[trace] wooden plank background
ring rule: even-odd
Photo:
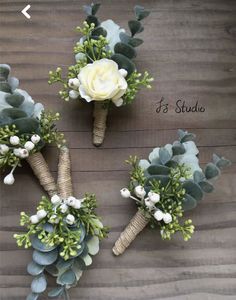
[[[109,238],[102,243],[100,254],[94,259],[94,263],[84,274],[77,288],[71,290],[72,299],[89,300],[149,300],[154,299],[177,300],[231,300],[236,299],[236,207],[235,203],[236,189],[235,181],[236,161],[236,100],[236,2],[232,0],[153,0],[137,1],[153,11],[151,16],[145,20],[145,32],[141,34],[145,39],[145,44],[138,49],[137,67],[141,70],[148,69],[155,78],[153,89],[141,92],[133,106],[110,110],[106,139],[102,148],[96,150],[91,143],[91,106],[73,102],[65,103],[57,97],[58,86],[47,86],[48,71],[59,65],[66,67],[73,63],[72,48],[77,38],[73,29],[85,19],[81,8],[85,1],[71,0],[33,0],[29,1],[13,0],[0,0],[0,62],[11,64],[14,75],[20,78],[22,88],[28,90],[35,100],[41,101],[48,107],[59,111],[63,115],[58,127],[65,133],[70,148],[73,164],[73,179],[76,195],[80,196],[85,191],[96,192],[99,204],[99,212],[103,217],[105,223],[111,227]],[[122,162],[133,153],[145,158],[153,147],[173,141],[178,127],[196,132],[201,151],[201,160],[204,165],[209,159],[213,151],[226,156],[233,161],[232,167],[226,170],[217,185],[215,193],[205,198],[195,210],[186,214],[196,223],[196,233],[187,244],[177,235],[171,242],[162,241],[157,231],[146,229],[123,256],[116,258],[111,253],[112,245],[135,211],[135,206],[132,201],[120,199],[119,189],[128,183],[128,167]],[[27,165],[18,170],[16,184],[10,188],[0,184],[1,213],[0,220],[0,300],[22,300],[29,291],[31,277],[27,275],[26,266],[31,257],[31,251],[17,249],[12,234],[19,229],[19,211],[33,212],[43,192]],[[132,10],[136,0],[104,1],[99,16],[103,19],[112,18],[127,29],[127,22],[133,15]],[[173,109],[176,99],[184,99],[189,106],[198,100],[207,110],[203,113],[176,114]],[[44,151],[52,171],[56,176],[57,164],[57,150],[53,146]],[[155,109],[162,96],[171,104],[169,114],[156,114]],[[32,20],[27,20],[20,12],[30,2]]]

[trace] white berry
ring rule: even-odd
[[[66,220],[67,224],[71,225],[74,224],[75,220],[75,218],[72,214],[68,214],[66,217]]]
[[[19,150],[19,157],[22,158],[27,158],[29,155],[29,153],[27,149],[22,148],[22,149]]]
[[[64,213],[68,210],[68,206],[66,204],[62,204],[61,206],[60,204],[60,210],[63,214]]]
[[[39,142],[41,139],[39,135],[36,134],[32,135],[31,140],[34,144],[40,143]]]
[[[172,217],[169,213],[165,213],[163,217],[163,221],[167,224],[172,222]]]
[[[12,173],[10,173],[6,176],[5,176],[4,180],[4,184],[9,185],[10,185],[14,184],[15,180],[15,179]]]
[[[124,69],[119,69],[119,73],[125,78],[127,76],[128,72]]]
[[[2,154],[2,155],[8,152],[9,151],[9,147],[8,146],[4,144],[0,144],[0,154]]]
[[[145,200],[145,205],[150,209],[154,208],[154,206],[155,206],[153,202],[148,199],[150,198],[146,199]]]
[[[30,217],[30,221],[32,224],[36,224],[40,221],[37,215],[33,215]]]
[[[141,186],[139,185],[140,186],[136,186],[134,190],[135,193],[137,197],[142,198],[146,195],[145,189]]]
[[[69,93],[69,97],[72,99],[77,99],[79,96],[79,92],[75,91],[76,90],[71,90]]]
[[[76,209],[80,209],[81,207],[81,201],[78,199],[76,199],[74,205],[72,206]]]
[[[20,140],[18,136],[11,136],[10,139],[10,143],[13,145],[18,145],[20,142]]]
[[[158,221],[161,221],[163,219],[164,215],[162,211],[161,210],[157,210],[154,214],[154,218]]]
[[[61,198],[57,195],[53,195],[51,198],[51,203],[55,205],[61,203]]]
[[[45,218],[47,216],[47,212],[43,209],[42,209],[38,211],[37,214],[38,218],[41,219]]]
[[[75,197],[71,196],[69,197],[68,197],[66,201],[67,205],[74,207],[72,206],[74,206],[77,199]]]
[[[124,188],[120,190],[121,196],[124,198],[129,198],[131,195],[130,191],[126,188]]]
[[[27,141],[24,146],[25,149],[29,151],[30,151],[34,149],[35,145],[33,142],[29,141]]]
[[[52,224],[58,224],[59,222],[59,218],[58,220],[57,214],[56,216],[55,214],[51,216],[48,222]]]

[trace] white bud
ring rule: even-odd
[[[61,203],[62,200],[61,199],[58,195],[53,195],[51,198],[51,203],[55,205]]]
[[[81,207],[81,201],[78,199],[76,199],[73,207],[76,209],[80,209]]]
[[[33,150],[35,146],[33,142],[29,141],[27,141],[24,146],[25,149],[29,151]]]
[[[39,135],[35,134],[31,136],[31,141],[35,144],[39,143],[39,142],[41,139]]]
[[[4,180],[4,184],[9,185],[10,185],[14,184],[15,180],[15,179],[12,173],[10,173],[6,176],[5,176]]]
[[[47,216],[47,212],[43,209],[42,209],[38,211],[37,210],[37,215],[39,219],[42,219],[46,217]]]
[[[143,187],[139,185],[140,186],[136,186],[134,190],[135,193],[137,197],[142,198],[144,198],[146,194],[146,193]]]
[[[154,203],[156,203],[160,201],[160,195],[159,194],[152,191],[151,190],[148,194],[149,199]]]
[[[59,218],[58,220],[57,214],[56,216],[55,214],[51,216],[48,222],[52,224],[58,224],[59,222]]]
[[[2,154],[2,155],[8,152],[9,151],[9,147],[8,146],[4,144],[0,144],[0,154]]]
[[[68,197],[66,201],[67,205],[74,207],[75,203],[77,199],[75,197],[71,196],[69,197]]]
[[[78,91],[72,90],[69,92],[69,97],[72,99],[77,99],[79,96],[80,95]]]
[[[121,196],[124,198],[129,198],[131,195],[130,191],[126,188],[124,188],[120,190]]]
[[[161,210],[157,210],[154,214],[154,218],[158,221],[161,221],[163,219],[164,215],[162,211]]]
[[[68,210],[68,206],[64,203],[65,204],[60,205],[60,210],[63,214],[64,213]]]
[[[13,152],[15,156],[20,157],[20,152],[21,148],[16,148],[18,149],[14,149]]]
[[[20,141],[19,137],[17,136],[11,136],[10,139],[10,143],[13,145],[18,145]]]
[[[172,217],[169,213],[165,213],[163,217],[163,221],[167,224],[172,222]]]
[[[148,199],[145,199],[145,205],[150,209],[154,208],[155,204],[151,201],[150,201],[149,197]]]
[[[127,76],[128,72],[124,69],[119,69],[119,73],[125,78]]]
[[[19,157],[22,158],[27,158],[29,155],[29,153],[27,149],[21,148],[23,149],[19,149]]]
[[[36,224],[40,221],[37,215],[33,215],[30,217],[30,221],[32,224]]]
[[[72,81],[73,86],[78,87],[80,86],[80,82],[78,78],[73,78]]]
[[[68,214],[66,217],[66,220],[67,224],[71,225],[74,224],[75,220],[75,218],[72,214]]]

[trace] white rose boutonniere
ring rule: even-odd
[[[80,96],[88,102],[93,101],[102,101],[111,99],[117,107],[123,105],[123,99],[121,98],[125,93],[128,86],[126,81],[124,77],[128,74],[124,69],[119,70],[117,63],[109,59],[103,58],[105,59],[98,60],[90,64],[88,64],[83,68],[81,70],[78,76],[80,83],[79,90]]]

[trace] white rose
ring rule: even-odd
[[[75,217],[73,215],[69,214],[66,216],[66,223],[70,225],[74,224],[75,220]]]
[[[46,217],[47,216],[47,212],[43,209],[42,209],[38,211],[37,210],[37,215],[39,219],[42,219]]]
[[[142,198],[146,195],[146,193],[143,187],[141,186],[136,186],[134,190],[135,193],[137,197]]]
[[[20,141],[19,137],[17,136],[11,136],[10,139],[10,143],[13,145],[18,145]]]
[[[126,80],[122,75],[126,75],[124,73],[119,71],[117,63],[109,59],[103,58],[105,59],[98,60],[92,63],[87,65],[83,68],[81,70],[78,76],[78,78],[80,81],[79,91],[82,98],[83,98],[88,102],[95,100],[96,101],[112,100],[116,104],[119,106],[123,103],[122,97],[125,93],[128,86]]]
[[[0,144],[0,154],[2,154],[2,155],[8,152],[9,151],[9,147],[8,146],[4,144]]]
[[[40,140],[41,139],[39,135],[35,134],[33,136],[32,134],[31,141],[35,144],[37,144]]]
[[[160,201],[160,195],[159,194],[152,191],[151,190],[148,194],[148,196],[151,202],[155,203],[154,204]]]
[[[129,190],[126,188],[124,188],[120,190],[121,196],[124,198],[129,198],[131,194]]]
[[[61,203],[62,200],[61,199],[58,195],[53,195],[51,198],[51,203],[55,205]]]
[[[35,146],[33,142],[29,141],[27,141],[24,146],[25,149],[29,151],[33,150]]]

